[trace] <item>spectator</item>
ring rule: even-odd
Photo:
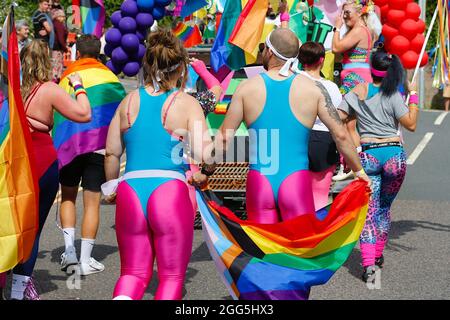
[[[52,11],[52,15],[55,33],[55,42],[53,48],[52,54],[53,74],[53,80],[58,83],[62,74],[64,66],[64,55],[68,50],[67,45],[67,41],[68,31],[65,24],[65,15],[63,10],[60,9]]]
[[[39,0],[39,5],[38,10],[36,10],[32,16],[32,21],[34,29],[34,39],[41,39],[45,41],[49,46],[51,50],[53,47],[54,37],[54,33],[53,24],[49,15],[48,14],[50,6],[48,0]]]
[[[18,40],[19,53],[21,52],[23,48],[31,42],[29,38],[29,27],[28,23],[24,20],[20,20],[16,22],[16,29]]]

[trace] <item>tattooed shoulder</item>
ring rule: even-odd
[[[318,87],[321,93],[324,98],[325,104],[325,108],[327,109],[328,113],[332,119],[334,119],[337,123],[342,124],[342,121],[336,109],[333,104],[332,100],[328,91],[323,84],[318,81],[315,81],[316,86]]]

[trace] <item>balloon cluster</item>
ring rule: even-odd
[[[114,12],[111,16],[111,20],[113,27],[106,33],[105,38],[106,39],[105,54],[112,59],[107,62],[108,68],[116,74],[122,72],[127,76],[134,76],[139,72],[146,49],[144,43],[149,29],[153,24],[155,20],[159,20],[165,16],[165,7],[170,4],[173,0],[125,0],[122,4],[120,10]]]
[[[403,65],[407,69],[414,69],[419,59],[421,50],[425,40],[424,33],[426,26],[423,20],[420,19],[421,9],[419,5],[411,0],[374,0],[375,4],[380,7],[381,13],[381,20],[383,24],[382,33],[385,39],[385,47],[388,52],[399,56]],[[428,63],[428,54],[425,52],[420,64],[421,68]]]

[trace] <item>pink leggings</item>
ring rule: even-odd
[[[194,217],[188,191],[186,184],[178,180],[171,180],[158,186],[151,194],[146,202],[148,215],[146,219],[139,197],[143,198],[125,181],[119,185],[117,193],[116,226],[116,234],[119,247],[121,263],[121,275],[116,284],[113,297],[125,296],[134,300],[141,299],[152,277],[154,260],[156,256],[159,283],[155,296],[156,300],[181,300],[184,280],[192,249]],[[152,179],[148,179],[149,187],[152,188]]]
[[[314,202],[311,185],[311,176],[308,170],[296,171],[283,180],[278,190],[277,199],[275,198],[273,186],[267,177],[255,170],[250,170],[247,179],[247,190],[246,195],[248,219],[255,222],[267,224],[271,224],[292,219],[301,215],[310,213],[315,214]]]
[[[328,200],[330,188],[332,181],[332,177],[336,167],[335,164],[329,168],[323,171],[319,172],[311,172],[312,182],[312,187],[314,199],[315,210],[317,211],[323,208],[328,205]]]

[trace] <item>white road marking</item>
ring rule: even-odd
[[[444,112],[440,114],[436,119],[434,123],[434,125],[441,125],[446,116],[447,116],[448,112]]]
[[[429,132],[427,133],[426,133],[424,137],[421,141],[416,147],[414,151],[412,152],[407,161],[407,165],[413,165],[432,138],[434,134],[435,133]]]

